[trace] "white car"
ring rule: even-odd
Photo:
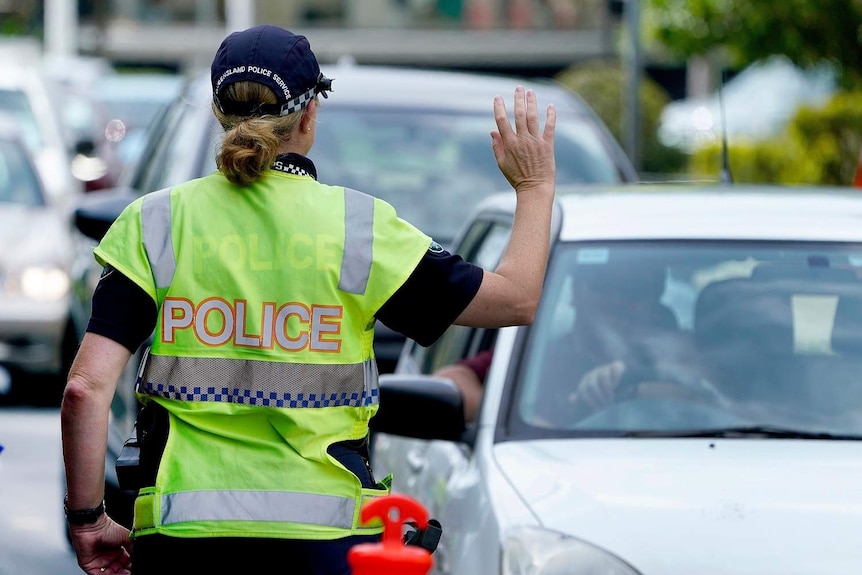
[[[59,405],[65,372],[78,345],[70,319],[70,283],[69,272],[73,254],[72,235],[69,221],[53,206],[26,147],[21,140],[10,135],[14,130],[0,120],[0,395],[12,394],[30,403]],[[13,373],[11,381],[7,369]]]
[[[374,420],[373,465],[376,475],[394,474],[393,491],[415,498],[444,529],[431,572],[461,575],[557,575],[562,574],[643,575],[851,575],[862,570],[862,285],[862,196],[850,189],[646,185],[584,189],[560,186],[555,208],[552,251],[542,299],[533,325],[493,330],[453,327],[428,349],[407,341],[395,373],[380,376],[381,408]],[[456,251],[473,262],[494,269],[511,229],[515,193],[505,193],[482,202],[461,232]],[[460,389],[450,380],[432,374],[438,368],[490,348],[494,349],[476,422],[465,423]]]

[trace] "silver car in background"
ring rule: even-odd
[[[48,194],[26,146],[7,123],[0,121],[0,239],[0,365],[13,373],[11,390],[5,390],[29,403],[58,405],[66,371],[77,344],[70,322],[70,281],[69,272],[73,254],[73,245],[70,225],[66,216],[53,204],[56,199]]]

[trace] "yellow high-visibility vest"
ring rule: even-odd
[[[377,372],[373,349],[374,315],[412,273],[432,239],[398,217],[388,203],[355,190],[320,184],[310,177],[271,171],[248,188],[234,186],[218,173],[143,196],[124,210],[94,252],[99,263],[112,265],[146,291],[156,302],[159,312],[153,342],[139,373],[137,393],[141,400],[159,402],[169,413],[169,434],[154,485],[141,490],[135,504],[134,536],[156,533],[182,537],[272,537],[328,540],[355,534],[380,533],[380,527],[359,526],[359,512],[364,499],[389,493],[386,481],[374,489],[363,489],[357,477],[326,453],[331,443],[367,437],[369,421],[378,408]]]

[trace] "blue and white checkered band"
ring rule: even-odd
[[[148,355],[139,370],[136,386],[138,392],[180,401],[215,402],[267,407],[286,408],[364,407],[380,404],[376,365],[373,360],[355,364],[305,364],[217,358],[195,358]]]
[[[315,86],[310,89],[310,90],[290,100],[281,107],[280,116],[284,116],[301,110],[305,108],[310,100],[314,97],[317,91]]]
[[[284,162],[280,160],[276,160],[273,164],[271,168],[279,171],[296,175],[310,177],[314,178],[314,176],[304,169],[292,163]]]

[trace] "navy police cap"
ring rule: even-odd
[[[229,115],[251,116],[262,115],[286,115],[303,109],[320,92],[326,98],[332,81],[321,74],[317,60],[306,37],[272,25],[260,25],[229,34],[223,41],[217,51],[211,66],[211,78],[214,101],[222,112]],[[278,100],[278,105],[226,101],[222,95],[226,86],[239,81],[250,81],[262,83],[274,92]]]

